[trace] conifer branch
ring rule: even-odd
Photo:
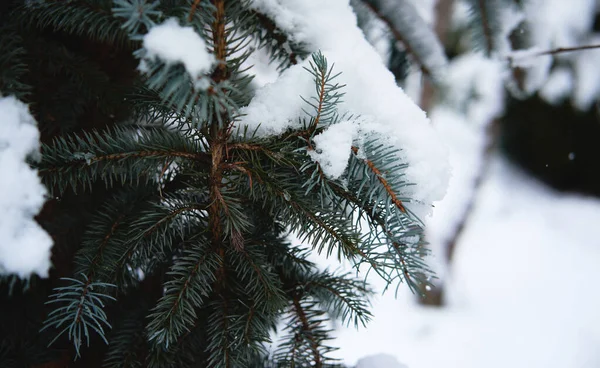
[[[167,348],[173,345],[185,333],[190,331],[190,326],[194,324],[197,317],[195,309],[203,305],[205,299],[212,290],[211,284],[215,279],[215,272],[218,266],[219,262],[214,252],[201,244],[195,251],[189,251],[178,261],[174,264],[169,274],[174,278],[165,284],[165,293],[159,301],[150,316],[151,320],[148,326],[149,340],[155,344]]]
[[[221,193],[221,189],[223,178],[223,167],[222,163],[225,158],[225,149],[227,138],[226,134],[228,127],[223,128],[218,125],[220,120],[225,121],[229,119],[218,116],[218,112],[215,112],[210,128],[210,137],[209,142],[212,161],[210,170],[209,189],[210,202],[209,211],[209,228],[211,236],[212,245],[215,250],[220,249],[222,259],[224,259],[224,249],[222,249],[222,235],[221,212],[223,208],[223,198]],[[215,8],[214,20],[211,26],[212,34],[212,40],[214,44],[214,53],[218,63],[211,77],[216,84],[228,78],[226,59],[227,52],[226,35],[225,4],[224,0],[211,0]]]
[[[318,105],[316,109],[316,115],[313,122],[310,128],[314,133],[319,123],[321,116],[325,94],[325,86],[326,80],[324,70],[319,69],[319,74],[318,89],[319,93],[318,98]]]
[[[334,123],[337,117],[337,105],[345,93],[338,91],[345,86],[332,83],[341,73],[333,75],[333,65],[329,68],[327,60],[320,51],[312,55],[312,59],[309,65],[310,68],[303,68],[313,75],[316,88],[317,96],[312,96],[309,101],[303,97],[301,97],[307,104],[313,108],[313,112],[308,114],[311,118],[307,132],[308,136],[306,137],[309,149],[313,149],[310,140],[317,129],[319,124],[324,125],[328,125]]]
[[[60,31],[81,36],[86,36],[101,43],[105,43],[119,47],[125,47],[131,49],[138,43],[130,40],[127,34],[121,27],[121,23],[111,15],[110,9],[92,5],[88,2],[79,1],[75,2],[71,1],[67,2],[61,1],[49,1],[47,2],[31,2],[19,9],[14,14],[24,25],[35,26],[41,29],[49,27],[56,31]]]
[[[352,279],[350,274],[346,274],[338,276],[330,274],[326,271],[310,278],[304,286],[305,290],[310,294],[314,296],[324,304],[332,315],[337,316],[342,316],[342,321],[349,324],[352,319],[356,328],[360,323],[364,328],[372,316],[368,309],[366,298],[374,292],[366,286],[365,282]]]
[[[410,273],[407,263],[405,259],[407,255],[403,250],[404,246],[397,241],[398,236],[389,229],[388,223],[375,208],[376,207],[366,202],[362,201],[351,193],[346,190],[335,184],[331,187],[337,194],[356,206],[361,212],[359,213],[366,215],[369,220],[381,229],[390,242],[398,257],[400,269],[403,274],[405,279],[413,290],[413,285],[417,285]],[[377,267],[379,265],[372,258],[365,255],[365,259],[368,260],[374,270],[386,281],[391,282],[390,278],[386,273],[385,266]]]
[[[92,184],[99,179],[104,181],[107,186],[112,186],[114,181],[134,183],[139,183],[141,178],[147,181],[155,180],[165,159],[191,160],[198,163],[208,164],[210,156],[203,152],[198,142],[165,129],[150,129],[136,133],[129,129],[115,128],[110,131],[85,133],[81,136],[71,136],[57,139],[50,145],[42,145],[42,161],[36,165],[44,180],[48,183],[50,188],[57,186],[60,194],[70,185],[75,191],[78,187],[91,188]]]
[[[434,79],[441,69],[448,63],[447,62],[443,47],[433,31],[429,26],[421,17],[412,3],[405,0],[392,1],[388,0],[363,0],[363,3],[380,19],[387,25],[395,39],[403,45],[406,50],[414,59],[420,67],[424,74]]]
[[[480,15],[482,24],[484,37],[486,42],[486,48],[488,56],[493,51],[495,46],[494,41],[493,31],[491,30],[489,16],[488,12],[486,7],[485,0],[477,0],[476,4],[479,10],[478,13]]]
[[[237,268],[241,270],[246,268],[244,266],[249,265],[253,272],[246,274],[238,272],[242,279],[246,279],[248,283],[247,289],[250,294],[251,298],[265,310],[270,310],[277,311],[284,307],[285,303],[284,297],[281,288],[281,283],[276,277],[274,273],[269,271],[264,255],[260,253],[254,247],[250,247],[241,251],[236,251],[238,257],[233,258],[239,258]]]
[[[103,299],[115,300],[113,297],[106,294],[93,291],[94,288],[101,288],[114,287],[114,285],[103,283],[88,282],[84,274],[82,276],[85,281],[69,278],[62,278],[72,284],[64,287],[58,287],[54,289],[55,293],[50,296],[50,300],[45,304],[59,303],[64,305],[50,312],[41,331],[50,327],[59,328],[64,327],[48,345],[52,344],[66,332],[70,341],[72,341],[76,351],[76,357],[80,357],[80,349],[84,336],[89,347],[90,335],[90,330],[94,331],[107,343],[104,332],[104,326],[111,327],[107,320],[107,316],[103,309],[104,305]]]
[[[310,349],[311,349],[314,361],[314,366],[318,368],[322,367],[322,359],[321,355],[319,351],[319,343],[314,339],[311,325],[302,306],[301,306],[299,297],[295,296],[293,300],[293,305],[294,311],[296,315],[301,323],[302,329],[302,335],[309,340]]]
[[[211,158],[206,154],[201,152],[195,153],[171,151],[165,150],[161,151],[157,150],[147,150],[149,151],[140,150],[138,151],[117,153],[90,157],[87,163],[88,165],[102,161],[117,161],[129,158],[161,157],[169,159],[172,158],[185,158],[204,162],[208,162]],[[56,168],[42,169],[48,171],[56,170]]]
[[[87,286],[89,286],[95,273],[95,268],[98,264],[98,263],[102,256],[103,252],[109,241],[115,232],[117,228],[121,223],[125,216],[126,215],[122,214],[117,217],[107,233],[98,247],[96,254],[90,263],[90,269],[87,274],[86,277],[88,281],[86,283],[84,289],[87,289]]]
[[[280,61],[278,68],[282,69],[291,65],[296,65],[300,58],[304,57],[305,53],[298,45],[294,44],[284,32],[278,28],[275,22],[260,12],[252,10],[250,13],[257,21],[257,25],[258,25],[256,34],[259,42],[260,47],[265,47],[269,49],[272,55],[270,59],[274,60],[279,59]]]
[[[406,213],[406,210],[402,202],[394,191],[391,186],[385,178],[383,174],[376,166],[371,160],[365,159],[361,159],[371,170],[385,189],[394,204],[401,212]],[[354,146],[351,149],[355,156],[358,158],[358,148]]]
[[[191,7],[188,17],[188,22],[191,22],[193,18],[197,8],[201,0],[194,0],[194,1]]]

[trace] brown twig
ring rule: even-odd
[[[600,49],[600,44],[593,44],[591,45],[583,45],[571,47],[562,47],[533,53],[522,57],[537,57],[547,55],[554,55],[564,53],[582,51],[593,49]],[[508,56],[507,59],[511,62],[517,59],[519,59],[514,56]]]
[[[195,0],[191,7],[190,12],[188,16],[188,21],[191,22],[196,11],[197,7],[199,4],[201,0]]]
[[[309,322],[305,312],[300,303],[298,295],[293,300],[293,304],[296,314],[301,322],[303,330],[307,332],[305,335],[310,342],[311,347],[310,347],[313,354],[314,362],[314,367],[322,367],[322,361],[321,356],[318,349],[318,344],[312,336],[312,329]]]
[[[406,210],[401,201],[391,187],[381,172],[372,161],[367,159],[362,159],[376,176],[379,181],[383,186],[395,205],[401,212],[406,213]],[[354,154],[358,156],[358,148],[352,145],[351,149]]]

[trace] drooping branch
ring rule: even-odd
[[[366,159],[362,159],[365,163],[371,170],[376,176],[378,180],[383,186],[394,204],[402,213],[406,213],[406,210],[402,202],[392,188],[381,172],[371,160]],[[354,154],[358,157],[358,148],[354,146],[351,149]]]
[[[314,363],[314,367],[322,367],[323,364],[321,355],[319,351],[319,345],[317,341],[312,337],[312,329],[311,325],[303,308],[300,302],[299,297],[295,296],[293,300],[294,311],[296,315],[300,321],[302,325],[302,329],[309,342],[311,351],[313,355]]]
[[[102,256],[104,250],[106,246],[120,224],[123,219],[124,215],[120,215],[115,221],[112,225],[100,244],[96,253],[90,264],[90,268],[87,274],[84,278],[86,279],[85,283],[82,288],[81,301],[77,306],[77,310],[75,320],[75,324],[81,323],[81,317],[83,310],[85,306],[84,301],[91,285],[96,271],[95,267],[97,266],[99,260]]]

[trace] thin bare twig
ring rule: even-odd
[[[583,51],[594,49],[600,49],[600,44],[592,44],[590,45],[584,45],[569,47],[560,47],[553,49],[536,52],[530,53],[523,55],[519,56],[518,54],[508,55],[507,60],[512,63],[513,61],[530,57],[536,57],[550,55],[555,55],[565,53]]]

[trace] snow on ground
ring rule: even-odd
[[[13,97],[4,97],[0,97],[0,213],[2,213],[0,224],[0,275],[7,274],[16,274],[23,278],[28,277],[33,273],[46,277],[50,266],[50,251],[52,244],[52,238],[37,224],[33,218],[40,210],[45,200],[46,189],[41,183],[36,171],[30,168],[25,159],[30,155],[35,155],[39,149],[39,133],[34,119],[30,114],[27,106]]]
[[[406,287],[396,301],[392,292],[378,297],[373,306],[374,319],[367,328],[359,331],[351,329],[339,329],[337,344],[342,347],[336,354],[348,364],[356,364],[360,358],[380,354],[387,354],[397,359],[398,365],[388,356],[389,366],[382,363],[386,357],[378,356],[360,361],[359,367],[366,368],[468,368],[591,368],[600,366],[600,296],[595,287],[600,280],[600,229],[600,200],[569,194],[558,193],[533,180],[501,159],[495,159],[482,186],[474,213],[456,251],[454,262],[447,280],[447,307],[440,308],[417,306]],[[373,277],[372,282],[381,288],[381,282]]]

